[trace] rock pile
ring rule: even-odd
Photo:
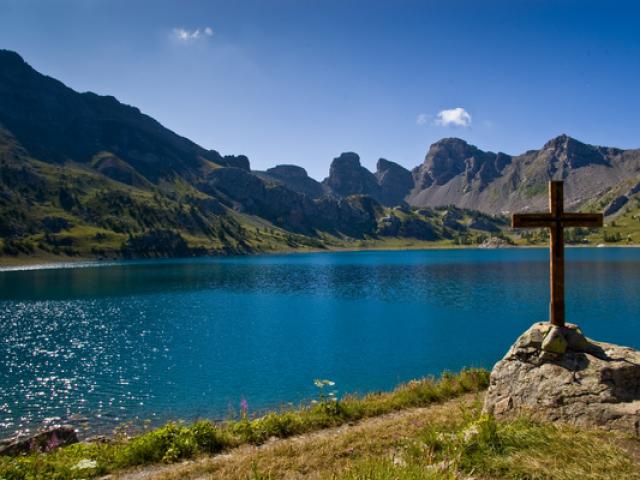
[[[595,426],[624,431],[636,435],[640,435],[640,351],[616,345],[593,341],[585,337],[577,326],[569,324],[561,329],[546,323],[537,323],[520,336],[501,361],[496,364],[491,374],[490,385],[485,400],[484,410],[500,418],[506,418],[525,413],[547,421],[561,421],[583,426]]]

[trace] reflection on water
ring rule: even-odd
[[[239,398],[247,398],[253,410],[306,399],[313,395],[313,378],[332,378],[343,392],[385,389],[410,378],[468,366],[491,366],[526,326],[547,316],[548,262],[545,249],[334,253],[172,261],[123,262],[108,266],[0,272],[0,434],[37,426],[45,422],[71,421],[78,426],[88,425],[93,430],[107,430],[127,420],[148,418],[158,422],[171,418],[222,417],[238,409]],[[639,347],[638,318],[640,307],[640,249],[572,249],[568,252],[567,283],[568,319],[581,324],[589,336]]]

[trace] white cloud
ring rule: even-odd
[[[469,127],[472,121],[471,116],[464,108],[458,107],[456,108],[441,110],[436,116],[434,124],[441,126],[446,126]]]
[[[428,121],[431,116],[427,114],[423,113],[419,113],[416,119],[416,124],[419,125],[425,125]]]
[[[190,43],[204,37],[211,37],[214,33],[212,27],[205,27],[204,29],[196,28],[195,30],[191,30],[180,27],[172,29],[172,37],[182,43]]]

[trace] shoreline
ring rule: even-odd
[[[204,255],[188,257],[129,258],[116,258],[102,259],[91,257],[19,257],[9,257],[10,261],[6,263],[7,257],[0,257],[0,273],[6,272],[71,268],[99,267],[114,264],[120,264],[125,262],[134,264],[162,260],[169,262],[174,261],[205,259],[243,258],[261,256],[300,255],[302,254],[321,253],[378,252],[449,250],[494,250],[517,249],[548,249],[548,245],[508,245],[497,247],[488,247],[460,245],[430,245],[407,245],[395,247],[386,245],[357,247],[331,247],[324,249],[309,249],[287,250],[228,255]],[[600,248],[625,249],[640,248],[640,244],[626,245],[589,244],[585,245],[564,245],[567,249]]]

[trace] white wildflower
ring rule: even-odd
[[[97,461],[88,459],[84,459],[79,461],[76,465],[72,467],[73,470],[77,470],[94,469],[97,467]]]

